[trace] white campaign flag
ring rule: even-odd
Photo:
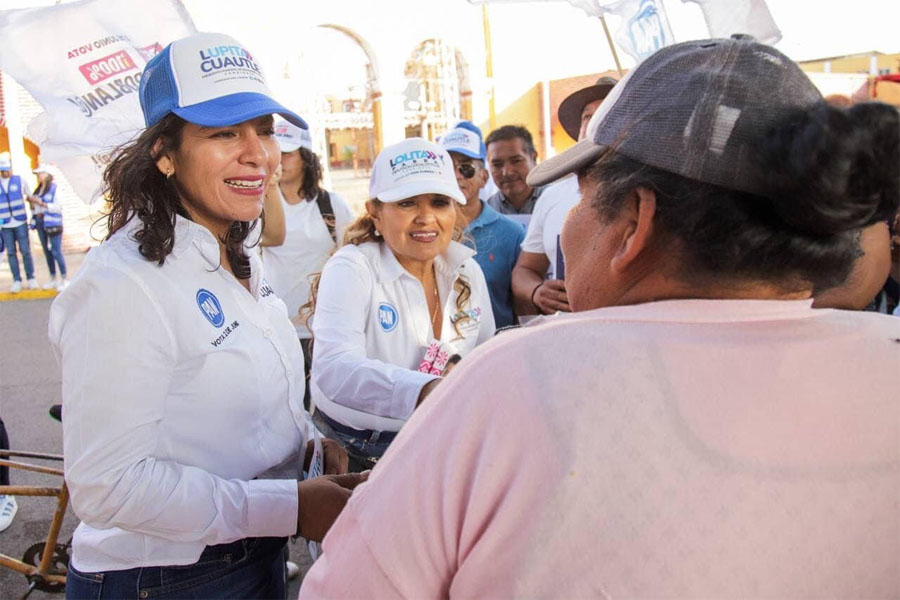
[[[639,62],[651,55],[661,48],[674,43],[674,38],[661,0],[620,0],[613,2],[602,2],[598,0],[568,0],[570,4],[582,9],[590,15],[598,17],[609,12],[621,18],[621,23],[615,34],[615,40],[621,48]]]
[[[727,38],[734,34],[750,34],[758,41],[765,44],[772,45],[781,40],[782,36],[769,10],[765,0],[683,0],[683,2],[692,2],[700,5],[711,36],[715,38]]]
[[[45,110],[28,124],[27,133],[41,148],[42,160],[55,163],[80,197],[88,203],[99,197],[102,173],[114,148],[134,137],[144,126],[138,95],[140,76],[147,61],[170,42],[196,32],[193,22],[179,0],[83,0],[39,8],[0,11],[0,37],[3,47],[0,57],[0,69],[10,75],[36,99]]]

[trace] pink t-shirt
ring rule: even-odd
[[[406,425],[368,482],[359,488],[324,541],[324,554],[305,577],[300,598],[487,598],[706,597],[880,598],[900,597],[900,320],[885,315],[810,309],[810,302],[688,300],[658,302],[554,317],[544,324],[499,336],[470,354]]]

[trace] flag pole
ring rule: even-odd
[[[483,25],[486,63],[486,75],[489,81],[490,88],[489,93],[489,123],[491,131],[496,129],[497,124],[495,104],[495,89],[493,77],[492,50],[489,17],[487,4],[485,2],[482,6]]]
[[[620,78],[624,76],[623,70],[620,63],[618,55],[611,36],[605,19],[605,15],[601,14],[599,17],[610,49],[612,53]]]

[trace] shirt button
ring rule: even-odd
[[[294,373],[293,369],[288,369],[287,368],[286,373],[288,377],[292,377]]]
[[[264,337],[269,338],[272,336],[272,330],[267,328],[263,331]]]
[[[139,593],[139,597],[143,599],[149,598],[148,597],[149,593],[145,590],[141,590]]]

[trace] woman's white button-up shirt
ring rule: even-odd
[[[65,469],[74,511],[82,521],[75,533],[73,562],[78,569],[89,572],[159,565],[192,564],[206,546],[257,536],[286,536],[296,532],[298,453],[311,433],[311,422],[302,405],[305,374],[300,346],[283,304],[264,281],[258,257],[251,253],[251,294],[220,265],[219,246],[210,232],[201,226],[178,217],[174,249],[161,266],[142,257],[132,236],[137,220],[92,251],[67,290],[56,299],[50,312],[49,337],[62,368]]]
[[[414,410],[421,388],[436,376],[416,371],[434,337],[423,285],[404,269],[386,244],[377,242],[343,246],[327,263],[321,277],[314,316],[311,323],[314,339],[311,393],[316,406],[331,418],[343,424],[361,430],[398,431]],[[476,346],[493,336],[495,328],[489,295],[483,273],[473,258],[474,251],[452,241],[447,250],[435,259],[435,270],[443,315],[440,341],[463,357]],[[465,277],[471,288],[471,295],[463,310],[457,309],[457,292],[452,288],[457,277]],[[459,334],[453,325],[459,322]]]

